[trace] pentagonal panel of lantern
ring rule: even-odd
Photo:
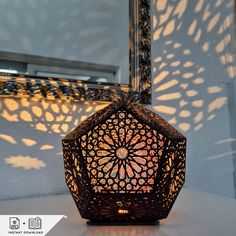
[[[184,183],[185,175],[185,160],[186,138],[164,120],[158,115],[140,106],[129,101],[117,101],[96,113],[83,122],[63,139],[63,147],[66,182],[82,217],[98,223],[101,222],[144,222],[148,223],[157,221],[167,217]]]

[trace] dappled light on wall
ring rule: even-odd
[[[46,167],[46,165],[43,161],[33,157],[27,156],[13,156],[5,159],[5,163],[13,167],[18,168],[22,168],[26,170],[30,170],[33,169],[38,170],[42,168]]]
[[[7,121],[12,122],[22,122],[26,123],[31,127],[41,132],[56,133],[62,136],[71,129],[72,125],[77,125],[83,120],[87,118],[87,114],[90,114],[106,106],[106,103],[96,104],[93,102],[87,102],[83,103],[86,107],[85,111],[82,111],[82,105],[78,106],[76,103],[72,103],[64,101],[49,101],[44,99],[30,98],[23,98],[19,99],[11,98],[3,98],[0,103],[1,107],[0,116]],[[26,139],[24,142],[28,146],[32,145],[33,140]],[[78,114],[82,112],[84,113],[80,116],[75,117],[72,115],[76,113]],[[4,139],[7,139],[6,135]],[[29,145],[27,144],[32,143]]]
[[[236,152],[233,148],[233,150],[231,150],[227,152],[222,153],[218,153],[215,155],[208,156],[205,161],[215,161],[227,158],[228,158],[232,157],[230,156],[236,154]],[[229,144],[234,145],[236,143],[236,139],[234,138],[230,138],[226,139],[220,140],[214,143],[215,146],[219,146],[223,148],[223,146]],[[230,168],[226,171],[232,171],[232,168]]]
[[[21,167],[20,163],[22,163],[22,169],[31,169],[29,168],[24,168],[24,164],[26,167],[33,162],[29,162],[29,158],[18,157],[19,154],[24,153],[33,153],[38,162],[41,161],[43,156],[50,152],[52,156],[63,156],[59,148],[54,141],[59,139],[55,135],[63,136],[76,125],[77,125],[82,121],[87,118],[87,116],[108,105],[105,103],[96,104],[93,102],[86,102],[77,106],[79,104],[62,101],[50,101],[42,99],[32,98],[2,98],[0,101],[0,108],[1,106],[0,114],[2,125],[0,136],[0,140],[7,148],[4,152],[5,156],[17,155],[16,158],[7,159],[9,165],[17,167],[17,166]],[[14,150],[21,150],[20,153]],[[30,168],[33,169],[38,169],[36,168]],[[35,164],[35,159],[33,159]]]
[[[30,139],[23,138],[22,141],[26,146],[31,146],[29,147],[36,145],[37,143],[37,141]]]
[[[52,101],[40,98],[24,98],[2,97],[0,100],[0,119],[1,123],[0,140],[1,151],[0,156],[0,169],[1,175],[0,184],[2,187],[2,191],[0,194],[0,199],[4,199],[45,194],[65,193],[67,190],[64,181],[63,160],[61,146],[61,138],[76,125],[93,113],[106,106],[106,103],[101,103],[89,102],[79,103],[56,100]],[[14,192],[11,184],[14,180]],[[33,174],[34,180],[29,176]],[[48,183],[41,186],[42,182]]]
[[[185,132],[192,131],[198,131],[203,128],[205,123],[213,120],[228,101],[228,97],[225,85],[226,81],[220,81],[219,77],[224,78],[226,74],[229,79],[235,77],[233,56],[229,52],[229,48],[232,43],[231,33],[230,29],[234,18],[229,9],[233,7],[230,1],[226,1],[223,5],[221,0],[217,1],[211,1],[199,0],[194,3],[187,0],[176,1],[172,0],[170,1],[154,1],[153,8],[153,49],[157,56],[153,58],[153,81],[154,85],[153,100],[154,105],[152,109],[157,112],[164,114],[168,118],[169,116],[169,122]],[[222,64],[223,70],[219,70],[217,66],[210,68],[206,67],[208,59],[216,64]]]
[[[0,139],[1,139],[7,142],[12,144],[16,144],[17,143],[15,139],[11,136],[6,134],[0,134]]]

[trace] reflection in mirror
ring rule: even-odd
[[[120,93],[127,94],[131,101],[146,104],[151,104],[151,27],[150,0],[123,0],[119,1],[111,0],[98,0],[92,4],[91,0],[71,0],[65,5],[59,0],[52,6],[55,1],[43,0],[39,3],[34,0],[24,0],[20,1],[13,0],[9,3],[5,0],[0,0],[0,56],[0,96],[6,97],[38,97],[46,99],[54,99],[80,101],[112,101],[113,89]],[[77,9],[82,1],[86,7],[84,11]],[[86,25],[86,29],[80,30],[78,22]],[[122,22],[126,22],[125,31],[120,31]],[[88,46],[82,44],[79,39],[83,38],[88,44]],[[75,7],[68,12],[68,4]],[[87,60],[81,56],[88,56],[92,61]],[[121,2],[126,3],[126,7],[120,4]],[[51,20],[50,15],[56,15]],[[115,8],[117,13],[112,13]],[[125,47],[129,48],[121,52]],[[125,18],[124,12],[128,13]],[[79,19],[80,15],[85,18]],[[113,21],[116,17],[117,22]]]
[[[65,1],[61,0],[14,0],[8,1],[4,0],[0,0],[0,72],[24,74],[60,78],[68,78],[93,82],[105,82],[129,84],[129,50],[128,46],[129,34],[129,0],[69,0]]]

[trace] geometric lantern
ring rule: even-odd
[[[162,118],[158,115],[145,108],[126,99],[121,99],[116,101],[89,117],[63,139],[63,148],[65,171],[65,179],[75,202],[82,217],[90,220],[90,223],[142,223],[153,223],[159,220],[167,217],[184,183],[185,177],[185,166],[186,138]]]

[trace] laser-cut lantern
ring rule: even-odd
[[[136,223],[151,223],[167,217],[175,201],[178,194],[184,183],[185,175],[185,160],[186,138],[164,120],[158,115],[146,109],[140,105],[132,103],[126,99],[121,99],[116,101],[89,117],[63,139],[63,146],[66,182],[82,217],[88,219],[94,223],[113,222]]]

